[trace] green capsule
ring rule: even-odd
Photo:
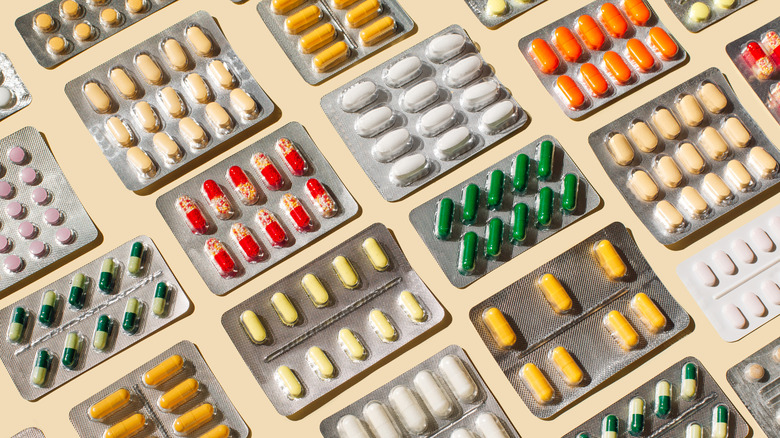
[[[114,276],[115,266],[113,258],[106,258],[102,263],[101,270],[99,278],[99,289],[105,293],[109,293],[113,290]]]
[[[588,433],[584,432],[581,432],[577,434],[576,438],[590,438],[590,435]]]
[[[70,369],[75,368],[78,362],[81,343],[81,339],[77,332],[69,332],[66,338],[61,361],[64,367]]]
[[[42,297],[41,306],[38,318],[39,323],[44,326],[47,327],[51,326],[54,321],[56,315],[57,295],[54,291],[46,291]]]
[[[523,193],[527,190],[528,177],[530,165],[530,160],[528,156],[524,154],[520,154],[516,157],[513,175],[513,190],[519,193]]]
[[[16,343],[21,341],[23,337],[26,326],[27,318],[28,318],[27,311],[21,307],[16,307],[12,313],[7,332],[7,340]]]
[[[491,210],[497,210],[501,208],[503,195],[504,177],[504,173],[500,170],[496,169],[491,172],[487,181],[487,201],[486,199],[487,208]]]
[[[681,374],[681,387],[680,394],[683,399],[687,400],[691,400],[696,397],[697,389],[697,367],[693,362],[688,362],[683,367]]]
[[[712,419],[712,425],[711,438],[726,438],[728,435],[729,409],[725,404],[720,404],[713,408]]]
[[[553,209],[553,190],[549,187],[544,187],[539,190],[536,201],[536,209],[537,217],[536,226],[539,228],[544,228],[549,227],[552,221]]]
[[[38,351],[31,375],[30,380],[33,385],[41,387],[46,383],[52,359],[51,355],[45,348]]]
[[[551,177],[554,158],[554,153],[555,149],[553,144],[550,140],[546,140],[541,142],[537,149],[537,168],[538,180],[545,181]]]
[[[566,212],[571,212],[575,210],[577,205],[577,198],[579,183],[578,175],[572,174],[566,174],[561,186],[561,207]]]
[[[635,397],[629,402],[628,425],[628,431],[633,436],[640,436],[644,428],[644,415],[645,403],[643,399],[639,397]]]
[[[127,267],[128,272],[132,275],[136,276],[140,274],[142,269],[142,261],[144,249],[144,245],[140,242],[134,242],[131,248],[130,256],[128,260]]]
[[[84,305],[86,296],[85,292],[86,278],[82,273],[78,273],[74,275],[71,283],[71,287],[69,296],[68,301],[71,306],[77,309],[82,309]]]
[[[459,259],[458,270],[463,275],[470,275],[475,268],[475,261],[477,253],[478,236],[475,232],[471,231],[464,234],[462,238]]]
[[[168,295],[168,285],[164,282],[159,282],[156,287],[155,293],[153,301],[152,308],[153,314],[161,318],[165,313],[167,305]]]
[[[526,232],[528,223],[529,211],[527,204],[523,203],[519,203],[514,206],[512,217],[512,244],[521,244],[525,239],[527,234]]]
[[[614,415],[610,414],[605,417],[602,422],[602,431],[601,438],[618,438],[618,418]]]
[[[654,411],[656,416],[659,418],[663,418],[667,417],[671,409],[671,386],[669,382],[665,380],[661,380],[656,384],[655,391],[655,407]]]
[[[470,184],[463,189],[462,202],[463,206],[462,223],[466,225],[472,225],[476,220],[478,215],[479,201],[479,187],[475,184]]]
[[[689,423],[686,427],[686,433],[685,437],[688,438],[702,438],[703,434],[701,426],[697,423]]]
[[[127,333],[132,334],[136,333],[138,329],[139,315],[141,306],[139,302],[136,298],[130,298],[127,302],[124,314],[122,327]]]
[[[503,235],[503,222],[500,218],[494,217],[488,223],[486,227],[486,237],[485,254],[486,258],[496,259],[500,255]]]
[[[438,239],[444,240],[448,239],[451,233],[454,211],[454,202],[449,198],[442,198],[439,202],[435,221],[436,223],[436,227],[435,234]]]
[[[113,324],[111,318],[104,314],[98,318],[93,338],[93,346],[95,350],[102,351],[107,348],[110,335]]]

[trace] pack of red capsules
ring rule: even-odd
[[[547,0],[465,0],[467,5],[482,24],[491,29],[497,28],[515,17],[542,3]]]
[[[5,118],[29,105],[32,99],[32,97],[6,54],[0,52],[0,120]]]
[[[593,438],[644,437],[727,438],[746,438],[751,430],[744,419],[727,397],[716,381],[696,358],[688,357],[673,365],[568,433],[563,438]]]
[[[694,77],[590,134],[589,143],[608,175],[632,209],[659,242],[671,245],[694,233],[753,197],[778,183],[778,162],[780,154],[761,129],[740,103],[722,73],[716,68],[711,68]]]
[[[366,372],[440,325],[444,317],[444,309],[412,268],[387,228],[377,222],[276,283],[268,287],[223,314],[222,325],[241,356],[278,412],[287,416],[304,412],[321,398],[330,397],[355,377]]]
[[[776,339],[735,365],[727,371],[727,380],[767,436],[777,436],[780,432],[780,410],[778,410],[778,384],[780,372],[780,339]]]
[[[358,205],[303,127],[298,122],[292,122],[201,173],[157,199],[157,207],[206,284],[213,293],[222,295],[248,281],[357,215]]]
[[[205,152],[220,147],[241,133],[256,126],[272,114],[274,105],[233,50],[210,14],[200,11],[71,81],[65,87],[66,94],[87,128],[125,186],[134,191],[144,189],[168,175],[180,172],[186,164],[201,157]]]
[[[582,217],[597,207],[601,198],[554,137],[544,136],[445,192],[416,207],[409,215],[410,221],[452,284],[457,287],[465,287]]]
[[[181,341],[148,362],[71,409],[69,416],[72,424],[81,438],[101,437],[114,438],[137,436],[159,436],[166,437],[197,436],[201,438],[246,438],[249,434],[248,427],[226,394],[195,345],[188,341]]]
[[[38,63],[45,68],[52,68],[170,4],[177,0],[52,0],[40,7],[18,18],[15,23],[17,29]]]
[[[6,290],[46,269],[52,264],[68,257],[97,239],[98,231],[65,177],[41,134],[32,127],[26,127],[0,140],[0,196],[3,200],[4,212],[2,219],[3,231],[0,235],[0,256],[3,273],[0,277],[0,290]]]
[[[520,50],[542,83],[569,118],[580,119],[600,109],[623,95],[668,73],[687,61],[687,53],[668,32],[650,6],[643,0],[626,0],[611,2],[597,0],[524,37],[519,42]]]
[[[528,120],[528,116],[495,75],[463,28],[454,24],[322,98],[321,106],[355,158],[386,200],[396,201],[421,188],[446,172],[462,164],[473,156],[522,128]]]
[[[752,3],[757,0],[703,0],[699,1],[691,0],[665,0],[668,6],[674,14],[687,29],[692,32],[698,32],[723,19],[740,9]]]
[[[470,320],[511,384],[532,413],[539,418],[550,418],[590,392],[622,370],[632,365],[675,337],[689,325],[690,317],[669,292],[654,272],[622,223],[614,222],[471,309]]]
[[[780,123],[780,17],[726,45],[727,53],[752,88],[776,120]]]
[[[45,438],[45,437],[41,430],[33,427],[30,427],[12,436],[11,438]]]
[[[780,315],[780,278],[777,267],[780,239],[780,207],[775,207],[763,215],[743,226],[684,261],[677,268],[677,274],[721,337],[728,342],[735,342]]]
[[[262,0],[256,7],[267,27],[292,63],[306,82],[313,85],[323,81],[408,35],[416,25],[397,0]]]
[[[190,302],[151,239],[145,236],[139,236],[11,305],[0,310],[0,323],[5,324],[5,335],[0,342],[0,357],[17,389],[25,400],[35,400],[47,394],[160,329],[170,324],[190,310]]]
[[[495,438],[519,438],[519,435],[475,368],[463,349],[456,345],[451,345],[362,398],[323,420],[320,425],[320,431],[325,438],[406,437]]]

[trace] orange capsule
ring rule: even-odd
[[[532,54],[540,70],[544,73],[550,74],[558,68],[559,64],[559,60],[547,42],[541,39],[534,39],[531,44]]]
[[[588,48],[592,50],[600,50],[605,41],[605,36],[596,22],[590,15],[583,15],[578,18],[577,25],[577,29],[578,33],[585,43]]]
[[[651,70],[655,64],[655,60],[650,52],[640,40],[636,39],[630,39],[627,43],[627,48],[628,54],[641,71],[645,72]]]
[[[622,84],[626,83],[631,79],[632,73],[630,69],[617,52],[611,51],[607,51],[603,58],[608,71],[613,77],[617,81]]]
[[[566,75],[562,75],[555,81],[559,91],[567,100],[570,107],[574,109],[580,108],[585,102],[585,96],[572,78]]]
[[[624,0],[623,8],[627,15],[634,24],[641,26],[645,24],[651,18],[651,13],[649,9],[642,0]]]
[[[590,63],[584,63],[580,69],[580,73],[585,82],[595,96],[600,96],[605,94],[608,90],[608,83],[596,66]]]
[[[605,3],[600,9],[601,12],[600,19],[602,23],[610,34],[611,35],[616,38],[622,38],[628,29],[628,24],[619,11],[612,3]]]
[[[573,62],[580,58],[582,52],[582,48],[570,30],[565,27],[560,27],[555,30],[554,35],[555,36],[554,41],[556,47],[566,61]]]
[[[650,42],[655,49],[660,53],[663,59],[668,60],[674,58],[678,52],[678,47],[674,40],[669,36],[665,30],[659,27],[653,27],[649,32]]]

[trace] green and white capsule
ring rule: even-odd
[[[702,428],[699,424],[694,422],[695,423],[689,423],[686,427],[686,431],[685,438],[702,438],[703,434]]]
[[[726,438],[728,435],[729,410],[727,406],[723,404],[719,404],[713,408],[712,415],[712,425],[711,438]]]
[[[115,264],[113,258],[106,258],[102,263],[98,286],[101,291],[105,293],[109,293],[113,291],[114,282]]]
[[[504,176],[503,171],[496,169],[489,174],[486,184],[487,190],[486,203],[488,210],[498,210],[501,208],[503,196]]]
[[[40,311],[38,316],[38,320],[41,325],[47,327],[51,326],[56,318],[56,314],[58,298],[57,294],[53,291],[46,291],[43,295],[41,303]]]
[[[548,140],[544,140],[537,148],[537,173],[539,181],[547,181],[552,175],[552,169],[554,161],[554,154],[555,148],[552,142]]]
[[[127,267],[128,273],[134,276],[139,276],[142,272],[143,259],[144,251],[144,247],[143,243],[139,242],[134,242],[132,246],[129,258],[127,263]]]
[[[665,380],[661,380],[657,382],[655,389],[655,405],[654,412],[657,418],[665,418],[669,415],[671,408],[671,386],[669,382]]]
[[[489,259],[494,259],[498,258],[501,252],[501,249],[503,237],[503,222],[500,218],[494,217],[488,223],[486,227],[486,233],[485,256]]]
[[[561,185],[561,207],[563,211],[568,213],[572,212],[576,209],[579,184],[579,180],[576,174],[566,174]]]
[[[590,438],[590,435],[588,433],[584,432],[581,432],[576,435],[576,438]]]
[[[165,314],[168,302],[168,293],[169,289],[167,284],[164,282],[159,282],[156,287],[154,298],[153,297],[152,310],[153,314],[161,318]]]
[[[516,157],[513,172],[513,176],[512,180],[513,186],[513,190],[518,193],[524,193],[527,188],[530,164],[530,160],[528,156],[524,154],[520,154]]]
[[[66,337],[61,361],[64,367],[68,369],[74,369],[78,364],[82,342],[81,338],[77,332],[70,332]]]
[[[602,425],[602,431],[601,438],[617,438],[619,429],[617,416],[610,414],[603,418]]]
[[[68,301],[69,305],[76,309],[82,309],[85,303],[86,293],[86,284],[87,280],[83,273],[76,273],[71,282],[71,286]]]
[[[645,403],[643,399],[639,397],[635,397],[629,402],[628,423],[628,432],[633,436],[639,436],[642,434],[644,427],[644,415]]]
[[[550,187],[542,187],[536,197],[536,211],[537,217],[536,226],[539,228],[545,228],[549,227],[552,221],[553,209],[553,200],[554,196],[553,191]]]
[[[123,318],[122,326],[124,331],[130,334],[136,333],[139,327],[141,307],[140,302],[135,298],[130,298],[127,302]]]
[[[471,231],[464,234],[461,241],[458,263],[458,270],[463,275],[469,275],[475,270],[478,241],[478,237],[476,233]]]
[[[697,389],[697,378],[698,370],[696,364],[689,362],[683,366],[681,373],[681,397],[686,400],[691,400],[696,397]]]
[[[449,238],[451,234],[454,212],[454,203],[452,199],[448,198],[443,198],[439,201],[435,221],[436,225],[435,234],[438,239],[445,240]]]
[[[461,220],[463,224],[470,225],[476,222],[478,214],[479,204],[479,187],[475,184],[469,184],[463,189],[462,198],[463,211]]]
[[[47,349],[40,349],[37,353],[30,378],[30,382],[34,385],[39,387],[43,387],[47,380],[52,360],[52,356]]]
[[[93,337],[93,348],[98,351],[103,351],[107,348],[113,324],[112,320],[109,316],[104,314],[99,317],[97,321],[95,331]]]
[[[23,307],[16,307],[12,312],[7,333],[7,340],[13,343],[17,343],[21,341],[23,337],[28,317],[28,313]]]
[[[526,203],[518,203],[513,207],[512,220],[512,238],[511,240],[513,244],[521,244],[525,239],[527,235],[527,230],[529,214],[529,209]]]

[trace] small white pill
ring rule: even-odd
[[[434,80],[427,80],[413,86],[413,87],[406,91],[401,98],[401,105],[404,110],[408,112],[418,112],[433,103],[438,99],[438,86]]]
[[[406,128],[398,128],[387,133],[380,138],[372,148],[372,155],[374,159],[380,162],[389,162],[406,152],[411,145],[411,135]]]
[[[480,109],[495,101],[498,97],[500,88],[497,82],[491,80],[472,85],[464,90],[460,98],[462,106],[468,111],[475,111]]]
[[[452,33],[451,34],[443,35],[436,38],[429,43],[426,50],[426,55],[432,62],[440,63],[452,58],[463,50],[466,40],[464,36],[460,34]]]
[[[456,157],[472,147],[472,136],[470,131],[467,127],[461,126],[453,129],[443,134],[436,142],[434,153],[436,157],[442,160],[448,160]]]
[[[712,259],[717,268],[722,272],[728,275],[734,275],[737,270],[736,266],[733,261],[727,253],[721,250],[717,250],[712,254]]]
[[[755,293],[751,292],[745,292],[742,297],[742,301],[746,311],[756,316],[760,317],[765,315],[767,310],[763,304],[760,299]]]
[[[765,280],[761,285],[762,295],[770,302],[776,305],[780,305],[780,287],[775,283],[769,280]]]
[[[397,386],[389,393],[389,399],[392,407],[397,414],[404,425],[410,432],[417,434],[424,432],[428,427],[428,422],[426,414],[414,395],[411,390],[403,386]]]
[[[456,112],[453,106],[448,103],[444,103],[426,112],[419,120],[419,129],[422,134],[430,137],[435,136],[449,127],[456,121]]]
[[[438,418],[443,419],[450,417],[454,411],[453,403],[439,384],[434,376],[430,371],[425,370],[418,373],[413,380],[414,385],[417,391],[422,397],[425,403],[433,415]]]
[[[4,86],[0,86],[0,107],[5,109],[9,108],[13,105],[15,100],[13,92],[8,88]]]
[[[470,55],[460,60],[448,68],[445,73],[445,81],[448,86],[456,88],[460,88],[480,76],[482,69],[482,60],[476,55]]]
[[[402,186],[408,185],[419,179],[427,173],[428,169],[428,163],[426,157],[423,155],[418,153],[402,158],[391,167],[389,178],[395,185]]]
[[[457,398],[465,403],[469,403],[475,400],[478,394],[478,389],[476,384],[465,368],[461,360],[457,356],[449,355],[440,360],[438,367],[448,385]]]
[[[495,133],[504,129],[510,125],[515,121],[517,114],[516,108],[513,102],[509,100],[505,100],[493,105],[484,112],[481,118],[481,126],[489,133]]]
[[[341,99],[341,106],[344,111],[349,112],[354,112],[364,107],[377,99],[377,85],[370,81],[363,81],[353,85],[343,92]]]
[[[362,115],[358,118],[355,124],[355,130],[360,136],[367,137],[373,137],[390,127],[394,122],[394,118],[392,110],[386,106],[383,106],[373,109]]]
[[[397,62],[387,70],[384,76],[385,83],[392,87],[399,87],[407,83],[417,77],[421,73],[422,61],[416,56],[410,56]]]
[[[708,265],[702,262],[697,262],[692,269],[694,273],[701,283],[705,285],[710,287],[714,286],[717,282],[717,278]]]
[[[756,260],[755,254],[747,243],[744,240],[738,239],[732,242],[731,247],[735,254],[739,259],[745,263],[754,263]]]
[[[750,233],[751,239],[754,245],[760,250],[764,252],[770,252],[774,250],[774,243],[768,234],[764,230],[759,228],[754,228]]]
[[[353,415],[347,415],[342,417],[337,424],[337,431],[340,438],[372,438],[359,419]]]
[[[363,410],[363,415],[376,438],[402,438],[402,436],[395,425],[386,408],[383,404],[376,401],[372,401],[365,406]]]
[[[485,412],[478,416],[476,422],[476,427],[479,433],[485,438],[509,438],[509,435],[497,417],[493,414],[489,412]]]
[[[721,311],[723,316],[728,323],[735,328],[740,329],[744,328],[747,324],[747,320],[736,305],[728,303],[722,306]]]

